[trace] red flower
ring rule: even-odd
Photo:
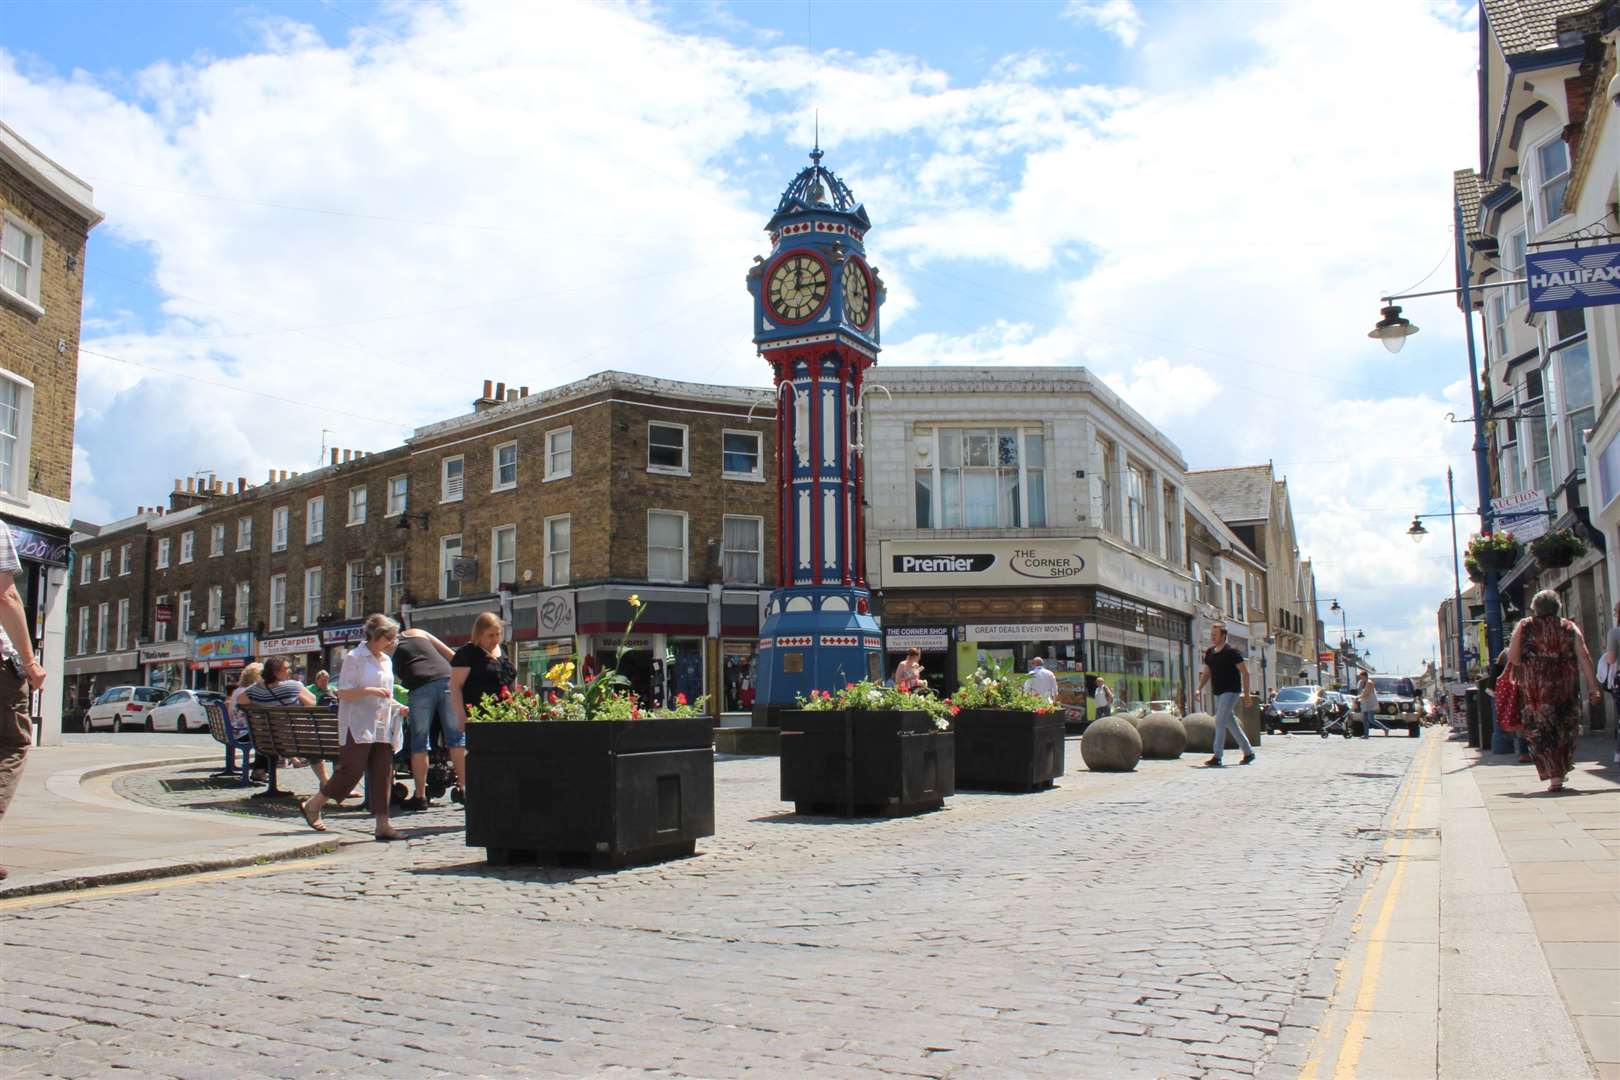
[[[961,711],[959,707],[954,705],[950,705],[950,711],[953,716],[958,715]]]
[[[675,698],[675,702],[677,706],[686,706],[688,703],[688,697],[682,692],[678,692]]]
[[[510,701],[512,697],[511,689],[503,685],[499,692],[499,697],[502,702]]]
[[[631,719],[641,719],[642,717],[639,708],[632,706],[631,713]]]
[[[847,690],[851,690],[855,689],[855,684],[852,682],[847,682],[845,689]]]
[[[903,686],[899,688],[899,693],[908,695],[912,692],[909,686]]]

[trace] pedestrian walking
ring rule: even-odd
[[[1584,683],[1589,701],[1595,704],[1602,700],[1591,658],[1579,627],[1562,616],[1561,600],[1554,590],[1541,590],[1532,599],[1530,616],[1520,620],[1514,629],[1507,653],[1522,695],[1521,713],[1526,739],[1540,779],[1548,782],[1548,791],[1562,791],[1567,774],[1572,770],[1580,717],[1580,683]]]
[[[904,693],[908,693],[915,689],[922,683],[921,672],[921,650],[914,647],[907,650],[904,658],[897,667],[894,674],[894,682],[896,689]]]
[[[1370,738],[1371,727],[1375,724],[1388,735],[1391,730],[1378,717],[1378,704],[1376,687],[1370,675],[1366,670],[1362,670],[1359,677],[1358,690],[1358,704],[1362,719],[1362,738]]]
[[[315,695],[299,681],[290,677],[290,667],[285,657],[273,656],[263,661],[259,682],[247,688],[245,696],[246,702],[261,706],[313,706],[317,704]],[[327,770],[325,761],[317,759],[306,762],[298,758],[290,764],[308,764],[320,785],[327,782]]]
[[[1249,675],[1244,654],[1228,643],[1226,624],[1217,622],[1211,626],[1211,646],[1206,650],[1198,688],[1200,696],[1206,684],[1210,685],[1215,699],[1215,727],[1211,758],[1204,763],[1208,767],[1223,767],[1222,759],[1228,728],[1233,732],[1243,754],[1240,764],[1247,765],[1255,760],[1256,755],[1241,725],[1235,718],[1235,710],[1240,700],[1246,703],[1250,700]]]
[[[1114,701],[1114,697],[1111,687],[1099,677],[1096,681],[1096,686],[1093,696],[1095,704],[1095,719],[1101,719],[1111,715]],[[1200,682],[1200,691],[1203,686]]]
[[[0,521],[0,820],[4,816],[17,788],[33,740],[29,703],[30,691],[42,689],[46,674],[34,653],[24,606],[15,584],[15,577],[22,569],[10,528]],[[9,876],[6,868],[0,864],[0,881]]]
[[[1055,675],[1045,667],[1043,658],[1037,656],[1031,659],[1029,666],[1029,674],[1024,684],[1024,690],[1049,704],[1057,697],[1058,687]]]
[[[453,767],[457,785],[465,791],[466,738],[464,725],[453,710],[449,691],[453,651],[438,638],[424,630],[413,628],[400,632],[392,657],[396,685],[408,693],[411,763],[414,794],[402,804],[406,810],[425,810],[430,804],[426,788],[433,721],[437,720]]]
[[[485,695],[499,699],[503,690],[509,693],[516,681],[516,668],[501,648],[503,624],[499,615],[489,612],[478,614],[474,622],[470,641],[455,652],[451,659],[450,692],[455,721],[464,731],[468,709],[481,703]]]
[[[392,827],[389,814],[394,743],[394,675],[390,650],[398,637],[399,625],[383,614],[369,615],[364,625],[365,641],[348,654],[341,668],[337,692],[340,754],[334,774],[318,793],[300,805],[309,827],[321,833],[328,830],[320,815],[325,803],[348,797],[364,775],[367,781],[370,809],[375,819],[375,838],[380,841],[401,840],[405,835]]]

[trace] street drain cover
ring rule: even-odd
[[[1434,838],[1440,836],[1440,829],[1432,827],[1424,828],[1396,829],[1373,828],[1369,829],[1357,829],[1355,833],[1356,838],[1369,839],[1401,839]]]

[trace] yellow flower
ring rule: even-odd
[[[632,594],[629,598],[628,602],[632,608],[639,608],[641,604],[638,594]]]
[[[546,673],[546,681],[553,683],[566,683],[571,677],[575,670],[575,666],[572,661],[564,661],[553,665]]]

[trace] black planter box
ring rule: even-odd
[[[713,727],[708,717],[657,720],[468,724],[466,830],[468,846],[485,847],[490,865],[503,865],[532,856],[543,861],[580,862],[598,866],[621,866],[692,855],[696,839],[714,834]]]
[[[1027,711],[976,709],[962,709],[954,718],[957,787],[965,789],[1032,791],[1049,788],[1065,770],[1065,720],[1061,708],[1042,715]]]
[[[938,809],[955,790],[954,734],[937,730],[928,713],[909,711],[788,711],[781,714],[781,799],[795,803],[796,813],[841,816],[900,816]]]

